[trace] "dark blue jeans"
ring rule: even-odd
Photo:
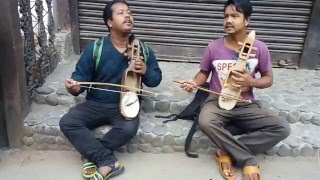
[[[93,162],[99,167],[110,165],[118,160],[112,152],[125,144],[136,135],[139,124],[139,119],[138,115],[135,119],[128,121],[121,115],[118,104],[107,104],[90,100],[88,100],[71,108],[69,112],[63,116],[60,122],[60,128],[61,130],[69,141],[80,153],[85,158]],[[105,134],[103,138],[99,139],[96,138],[91,130],[100,126],[106,125],[107,124],[113,125],[113,128]]]

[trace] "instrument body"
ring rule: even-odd
[[[120,110],[121,114],[128,120],[130,120],[134,118],[138,115],[140,109],[140,105],[138,95],[134,92],[124,92],[126,93],[121,93]]]
[[[246,66],[247,60],[251,57],[255,57],[255,55],[250,52],[257,49],[253,47],[253,45],[255,38],[255,32],[253,29],[248,35],[244,42],[238,42],[239,45],[242,46],[239,55],[238,59],[235,65],[231,67],[226,78],[222,87],[221,94],[227,94],[234,97],[240,98],[241,93],[244,89],[240,87],[236,87],[232,85],[235,81],[230,77],[232,76],[234,71],[243,72],[246,70]],[[227,110],[231,110],[236,104],[238,100],[236,98],[232,98],[225,96],[219,96],[219,104],[220,108]]]
[[[124,71],[122,78],[121,84],[127,87],[122,87],[121,90],[122,92],[120,96],[120,109],[123,116],[128,120],[130,120],[138,115],[140,107],[139,100],[137,94],[142,92],[138,89],[141,89],[141,82],[142,84],[141,76],[136,73],[133,71],[135,66],[135,61],[140,59],[140,53],[141,49],[139,40],[138,39],[134,39],[131,44],[131,48],[132,47],[128,53],[129,64],[128,68]]]

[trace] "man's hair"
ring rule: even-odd
[[[129,8],[129,4],[124,0],[113,0],[108,3],[107,4],[104,9],[103,14],[103,19],[109,30],[110,32],[110,28],[107,23],[109,19],[110,20],[113,20],[112,13],[113,13],[112,6],[117,3],[122,3],[128,6]]]
[[[251,16],[253,10],[252,7],[250,0],[228,0],[225,4],[224,11],[225,13],[226,8],[230,5],[234,5],[237,11],[240,12],[244,14],[244,18],[247,19]]]

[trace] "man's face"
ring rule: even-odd
[[[245,30],[248,24],[249,24],[249,20],[244,18],[244,14],[240,12],[237,11],[235,6],[234,5],[230,5],[225,9],[224,16],[224,24],[223,22],[224,29],[227,34],[234,34],[241,31]]]
[[[108,26],[114,30],[122,32],[131,32],[131,31],[133,28],[134,23],[133,18],[131,14],[131,11],[128,6],[122,3],[117,3],[112,6],[113,13],[112,14],[112,20],[108,20]]]

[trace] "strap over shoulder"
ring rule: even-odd
[[[104,38],[100,38],[100,39],[95,40],[93,51],[93,57],[95,64],[95,70],[96,72],[99,66],[102,52]]]
[[[142,50],[144,61],[146,64],[149,57],[149,50],[147,46],[144,42],[139,40],[140,41],[140,45],[142,49]]]

